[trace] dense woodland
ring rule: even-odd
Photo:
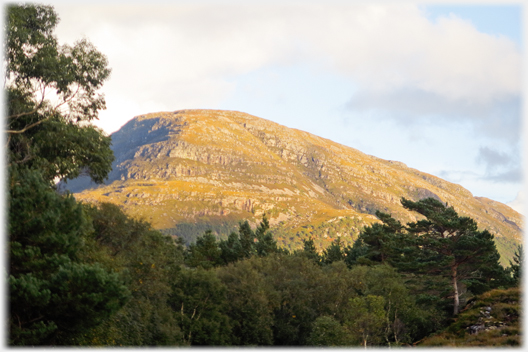
[[[472,219],[459,216],[453,208],[430,197],[416,202],[402,199],[402,208],[422,215],[417,222],[402,224],[388,214],[376,212],[380,222],[361,230],[358,240],[352,245],[344,245],[338,239],[322,252],[316,252],[313,240],[305,240],[303,249],[291,252],[278,246],[271,233],[266,216],[254,230],[247,221],[240,223],[239,229],[220,240],[208,230],[188,247],[182,241],[154,230],[147,221],[128,217],[117,205],[105,203],[94,205],[77,202],[71,194],[59,194],[55,181],[87,174],[96,182],[102,182],[109,173],[113,159],[109,137],[89,123],[105,105],[104,97],[97,92],[110,74],[106,58],[84,39],[72,46],[59,46],[53,34],[58,18],[52,7],[36,5],[7,6],[6,33],[6,71],[8,175],[8,345],[45,346],[71,345],[108,346],[270,345],[283,346],[394,346],[412,344],[448,326],[470,299],[494,289],[520,286],[521,247],[508,269],[499,265],[499,257],[491,232],[479,230]],[[48,91],[54,92],[54,100],[45,98]]]

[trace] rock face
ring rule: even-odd
[[[318,245],[323,246],[338,235],[351,242],[362,227],[377,220],[373,215],[376,210],[387,212],[404,222],[415,220],[415,215],[404,210],[399,202],[402,197],[413,200],[434,197],[453,206],[459,214],[474,218],[482,228],[486,228],[495,234],[498,247],[504,259],[511,258],[516,244],[521,241],[522,225],[520,214],[504,204],[484,198],[475,197],[463,187],[408,167],[402,162],[383,160],[303,131],[288,128],[264,119],[240,112],[209,110],[185,110],[173,112],[154,113],[136,117],[111,136],[116,160],[107,184],[97,187],[84,178],[70,181],[66,184],[79,200],[100,202],[105,201],[120,204],[131,214],[146,218],[157,228],[168,231],[184,224],[234,223],[245,218],[256,223],[266,212],[280,244],[299,243],[302,238],[311,235],[316,236]]]

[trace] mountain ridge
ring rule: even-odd
[[[522,216],[507,205],[481,197],[475,197],[461,186],[409,167],[402,162],[381,159],[321,137],[238,111],[194,109],[146,114],[135,117],[112,135],[113,148],[116,159],[108,181],[102,186],[91,185],[86,179],[68,181],[68,187],[78,199],[85,201],[108,201],[121,205],[128,213],[146,218],[157,228],[179,236],[178,231],[170,231],[184,224],[236,224],[239,220],[259,221],[266,212],[280,244],[297,247],[305,237],[316,236],[316,245],[321,248],[337,237],[342,237],[345,242],[352,243],[362,227],[377,221],[373,215],[376,210],[390,213],[403,222],[414,221],[416,217],[402,208],[399,200],[403,197],[413,200],[434,197],[453,206],[460,215],[469,216],[496,235],[496,242],[504,262],[513,255],[515,244],[521,242]]]

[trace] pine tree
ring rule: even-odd
[[[242,248],[240,242],[239,236],[235,232],[231,232],[226,240],[220,240],[219,247],[221,252],[220,257],[222,265],[226,265],[230,263],[233,263],[241,259],[242,259]]]
[[[313,238],[311,237],[307,240],[303,240],[303,250],[296,253],[309,259],[320,265],[322,265],[322,259],[316,249]]]
[[[452,287],[453,305],[453,315],[457,315],[460,308],[460,298],[459,285],[462,280],[474,285],[480,284],[479,291],[486,290],[496,287],[504,280],[505,272],[499,263],[499,256],[491,233],[487,230],[479,231],[477,224],[474,220],[468,217],[462,217],[457,214],[453,207],[447,207],[439,201],[433,198],[429,198],[414,202],[404,199],[401,204],[407,209],[418,212],[426,217],[426,219],[407,224],[407,231],[416,236],[421,254],[421,265],[425,265],[430,272],[450,277]]]
[[[256,235],[251,228],[247,220],[239,224],[239,239],[241,247],[242,253],[241,253],[243,258],[248,258],[252,256],[256,253],[255,248]]]
[[[506,271],[499,264],[500,257],[495,246],[492,234],[486,230],[480,231],[472,218],[459,216],[453,207],[448,207],[432,197],[415,202],[402,198],[402,205],[407,209],[423,215],[424,219],[402,225],[388,214],[377,212],[376,214],[382,222],[365,228],[358,237],[358,246],[353,248],[352,254],[356,253],[356,262],[375,263],[388,263],[402,272],[419,275],[423,278],[424,289],[441,297],[447,295],[452,297],[453,314],[457,315],[460,308],[460,284],[463,283],[474,295],[507,283]],[[443,280],[449,279],[451,289],[443,293],[442,289],[446,287]]]
[[[520,286],[521,284],[522,275],[523,257],[523,246],[521,245],[520,244],[514,254],[513,261],[514,262],[510,261],[510,268],[514,285]]]
[[[129,292],[118,274],[107,271],[100,264],[83,261],[83,253],[86,241],[92,230],[84,214],[82,206],[71,196],[61,196],[51,189],[47,183],[38,172],[24,167],[11,166],[9,178],[9,229],[9,345],[70,344],[72,338],[89,328],[95,326],[114,313],[125,303],[129,296]]]
[[[341,239],[339,236],[338,238],[333,241],[332,242],[323,252],[322,257],[322,262],[325,264],[331,264],[331,263],[344,260],[345,256],[344,257],[344,252],[342,248]]]
[[[269,230],[270,226],[267,218],[264,213],[262,221],[257,228],[255,232],[256,241],[255,246],[256,254],[259,256],[265,256],[269,255],[273,253],[280,253],[285,252],[279,248],[276,241],[274,239],[272,234]]]
[[[196,243],[190,244],[186,257],[186,264],[192,267],[201,267],[205,269],[209,269],[222,264],[221,256],[222,254],[215,237],[210,229],[202,236],[198,237]]]

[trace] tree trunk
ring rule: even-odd
[[[452,279],[454,294],[454,306],[453,313],[455,317],[458,314],[459,310],[459,295],[457,281],[457,266],[453,266],[452,269]]]

